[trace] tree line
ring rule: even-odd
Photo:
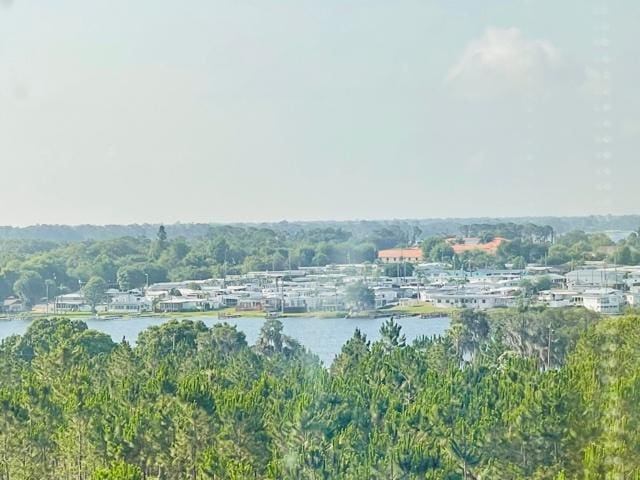
[[[437,236],[428,237],[421,242],[424,258],[433,262],[447,262],[458,268],[504,267],[509,264],[514,268],[522,269],[529,263],[536,263],[541,265],[578,267],[588,261],[606,261],[612,264],[625,265],[640,265],[640,234],[635,230],[622,240],[615,242],[605,233],[588,233],[579,230],[557,235],[552,228],[547,226],[505,224],[493,225],[482,224],[465,226],[462,230],[479,237],[480,241],[486,243],[497,237],[502,237],[508,240],[500,245],[495,255],[480,251],[469,251],[456,255],[450,242],[445,237]]]
[[[209,228],[206,235],[193,239],[176,236],[169,227],[159,226],[154,239],[143,237],[122,237],[113,239],[60,242],[37,240],[0,240],[0,301],[14,294],[30,305],[62,293],[74,292],[90,283],[127,291],[150,283],[218,278],[255,271],[280,270],[335,264],[375,262],[380,248],[405,247],[420,241],[426,260],[436,262],[446,262],[455,268],[505,267],[522,268],[528,263],[576,266],[587,260],[606,260],[619,264],[640,265],[640,242],[637,231],[632,233],[625,239],[615,244],[606,234],[574,231],[558,236],[551,227],[528,224],[479,224],[462,226],[460,230],[487,238],[503,235],[510,239],[500,246],[496,256],[473,250],[455,256],[451,245],[444,240],[446,236],[428,236],[416,225],[408,223],[396,228],[389,225],[367,230],[366,234],[337,227],[276,229],[259,226],[218,226]],[[387,265],[382,273],[389,276],[408,276],[414,271],[412,266]]]
[[[248,345],[244,334],[226,323],[207,327],[201,322],[175,320],[142,331],[135,346],[88,329],[83,322],[69,319],[39,319],[31,325],[25,335],[6,338],[0,348],[0,480],[16,479],[325,479],[576,479],[637,478],[640,473],[639,393],[640,365],[638,317],[602,319],[583,310],[519,310],[502,311],[496,316],[464,310],[453,318],[450,332],[439,338],[420,338],[409,345],[399,325],[390,319],[381,328],[380,340],[372,342],[357,329],[328,369],[293,339],[284,334],[279,320],[266,320],[256,345]]]
[[[382,230],[402,231],[407,241],[415,240],[414,231],[419,230],[423,236],[453,235],[482,236],[468,230],[468,226],[479,225],[492,226],[497,224],[506,225],[523,225],[532,224],[550,226],[558,235],[576,230],[589,232],[613,230],[631,231],[637,229],[640,224],[640,215],[593,215],[577,217],[510,217],[508,222],[500,218],[472,218],[380,220],[267,222],[259,223],[236,223],[227,226],[246,228],[265,228],[289,235],[302,231],[314,229],[336,228],[352,232],[355,238],[361,239],[375,235]],[[160,225],[146,223],[126,225],[79,225],[75,226],[63,225],[35,225],[23,227],[0,226],[0,240],[33,240],[63,242],[74,242],[92,240],[107,240],[125,237],[143,237],[153,240]],[[213,223],[177,223],[168,226],[176,237],[181,237],[191,240],[206,236],[211,229],[224,227],[226,225]]]
[[[350,232],[335,228],[313,229],[286,234],[262,227],[237,227],[227,226],[211,228],[206,236],[192,240],[172,236],[170,229],[160,226],[153,240],[142,237],[124,237],[107,240],[91,240],[64,243],[41,241],[0,241],[0,300],[16,294],[31,306],[45,297],[76,291],[91,281],[102,280],[106,286],[126,291],[153,283],[171,281],[198,280],[236,275],[252,271],[283,270],[332,264],[372,262],[376,260],[377,242],[389,241],[385,235],[358,240],[354,239]]]

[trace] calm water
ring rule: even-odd
[[[371,340],[377,340],[379,336],[379,329],[385,319],[308,318],[282,318],[284,333],[296,339],[309,349],[318,355],[325,365],[329,365],[344,343],[352,336],[355,329],[359,328]],[[120,341],[124,337],[131,342],[135,342],[140,331],[148,327],[166,322],[166,318],[145,317],[141,318],[128,318],[101,320],[91,319],[83,319],[89,327],[110,335],[114,341]],[[422,319],[418,317],[397,318],[397,322],[402,326],[402,330],[409,342],[420,336],[442,335],[449,326],[449,318],[438,318]],[[228,323],[236,325],[245,334],[249,344],[253,344],[257,340],[264,318],[244,318],[226,319]],[[15,334],[23,334],[31,322],[27,320],[0,320],[0,339]],[[208,326],[225,321],[214,318],[193,317],[194,319],[201,320]]]

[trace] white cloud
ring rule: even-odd
[[[603,98],[603,100],[606,104],[606,98],[610,93],[610,75],[608,71],[601,71],[592,67],[586,67],[584,74],[584,81],[580,87],[580,92],[584,95]]]
[[[492,97],[506,93],[525,93],[529,91],[538,91],[540,87],[558,79],[565,67],[561,53],[551,42],[541,39],[529,39],[517,28],[499,29],[501,28],[487,28],[481,37],[473,40],[468,44],[457,62],[449,71],[446,77],[447,85],[463,96],[476,97]]]

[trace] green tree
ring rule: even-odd
[[[394,264],[384,264],[384,275],[391,277],[399,277],[412,276],[415,268],[412,263],[402,263]]]
[[[142,472],[139,467],[122,462],[117,462],[106,468],[98,468],[92,475],[91,480],[141,480],[144,478]]]
[[[168,240],[168,236],[164,225],[160,225],[157,232],[156,236],[156,240],[152,243],[150,247],[149,254],[153,259],[157,260],[168,250],[170,243]]]
[[[140,350],[146,358],[162,359],[169,356],[180,357],[188,356],[194,354],[198,349],[200,335],[206,333],[207,329],[203,322],[199,321],[184,320],[180,321],[176,320],[172,320],[161,325],[152,327],[146,330],[139,335],[137,341]]]
[[[372,289],[367,286],[363,281],[359,281],[349,284],[346,288],[346,302],[353,308],[359,310],[372,309],[375,305],[375,295]]]
[[[406,343],[406,336],[401,333],[401,326],[396,322],[395,322],[393,316],[384,322],[380,329],[381,341],[385,346],[389,348],[396,347],[404,347]]]
[[[558,244],[553,244],[549,249],[547,261],[549,265],[561,265],[567,263],[571,260],[571,254],[567,246]]]
[[[293,338],[283,334],[283,326],[281,321],[277,319],[266,319],[261,329],[259,337],[256,343],[257,350],[264,355],[269,356],[273,356],[277,354],[281,354],[286,358],[291,358],[300,354],[304,351],[303,347]]]
[[[489,318],[486,312],[480,310],[462,309],[452,317],[452,330],[459,327],[458,336],[459,334],[458,344],[462,351],[461,353],[467,353],[471,355],[471,360],[476,359],[479,351],[485,342],[487,342],[490,333]]]
[[[611,260],[615,262],[620,265],[630,265],[634,264],[634,256],[632,251],[630,247],[625,245],[616,249],[616,250],[612,256]]]
[[[211,342],[212,347],[224,355],[229,355],[230,353],[239,351],[247,347],[246,337],[244,333],[238,330],[235,325],[230,325],[226,323],[216,324],[211,327],[210,336],[206,339]]]
[[[431,252],[435,247],[443,242],[442,238],[436,237],[427,237],[421,242],[421,246],[423,253],[423,258],[428,259],[431,257]]]
[[[157,237],[157,241],[160,248],[162,250],[166,249],[167,245],[167,234],[166,229],[164,225],[160,225],[158,230]]]
[[[429,254],[429,259],[433,262],[448,262],[452,260],[454,256],[454,251],[452,247],[445,242],[440,242],[432,248]]]
[[[313,266],[324,266],[329,264],[329,258],[326,254],[321,252],[317,252],[313,258],[312,263]]]
[[[124,266],[118,269],[117,276],[118,286],[121,291],[127,291],[136,288],[142,288],[146,283],[146,274],[139,266]]]
[[[70,344],[77,338],[87,330],[87,325],[82,321],[65,318],[40,318],[33,321],[29,326],[25,334],[21,337],[16,349],[21,357],[28,360],[32,360],[36,354],[45,354],[54,351],[62,346]]]
[[[366,336],[357,327],[353,335],[342,347],[340,354],[336,356],[335,360],[331,366],[331,371],[336,374],[343,374],[356,368],[363,362],[369,353],[370,344],[367,340]]]
[[[107,288],[107,284],[102,278],[98,277],[92,277],[83,287],[82,292],[86,303],[90,305],[93,313],[95,313],[96,309],[96,306],[104,301]]]
[[[27,306],[32,306],[40,300],[44,295],[45,286],[42,277],[37,272],[31,271],[24,271],[19,277],[13,286],[13,290]]]
[[[527,266],[527,264],[526,260],[523,256],[519,256],[512,260],[512,268],[519,270],[524,270]]]

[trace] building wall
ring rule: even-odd
[[[600,313],[607,314],[617,314],[621,313],[623,302],[621,298],[615,295],[605,295],[601,296],[584,296],[583,301],[583,306],[587,309]]]

